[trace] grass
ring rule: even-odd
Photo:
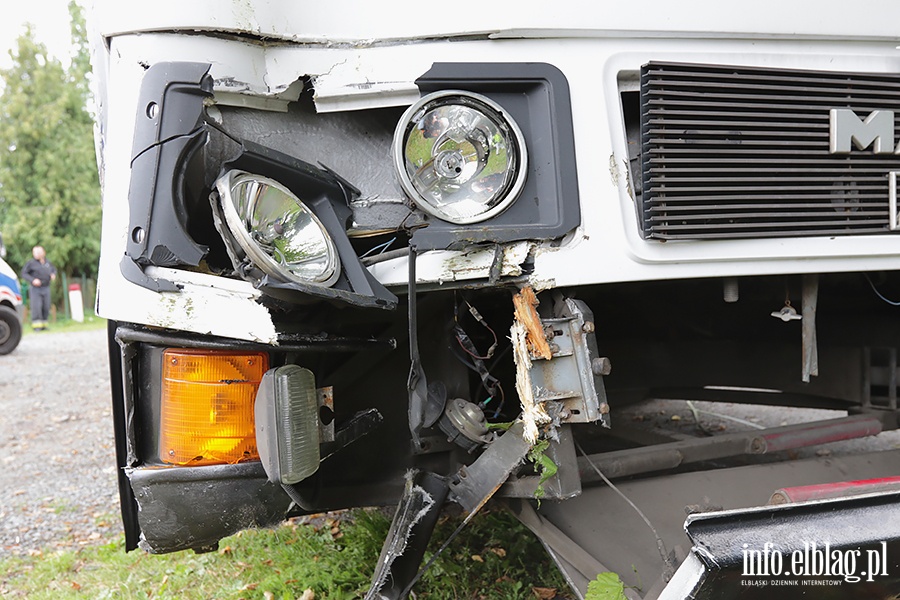
[[[56,332],[70,332],[77,331],[101,329],[106,327],[106,320],[97,316],[91,312],[85,314],[84,321],[80,322],[70,319],[60,319],[49,322],[48,330],[37,332],[33,330],[30,323],[30,319],[27,315],[23,326],[23,335],[33,335],[38,334],[43,335]]]
[[[288,523],[274,529],[246,531],[221,541],[219,551],[201,555],[184,552],[154,557],[141,551],[125,554],[121,536],[108,544],[68,551],[10,558],[0,561],[0,593],[1,597],[54,598],[148,598],[295,599],[311,589],[316,599],[350,599],[364,596],[389,525],[389,517],[379,511],[357,510],[347,520],[319,519],[319,525]],[[565,598],[565,582],[534,536],[506,511],[491,508],[478,515],[450,545],[414,589],[418,599],[501,599],[548,598]],[[442,516],[429,548],[428,558],[458,525],[459,519]]]

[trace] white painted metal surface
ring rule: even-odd
[[[532,244],[535,267],[530,282],[538,288],[646,280],[818,272],[900,269],[900,239],[896,235],[738,240],[660,242],[641,239],[631,196],[626,139],[620,105],[620,81],[634,80],[642,64],[654,60],[839,71],[900,72],[899,31],[900,3],[872,1],[855,6],[850,15],[833,4],[758,2],[754,11],[729,11],[717,3],[689,1],[674,9],[662,2],[617,4],[611,11],[589,2],[540,3],[540,10],[485,4],[476,11],[421,12],[421,3],[400,3],[388,10],[382,3],[238,1],[175,3],[163,1],[144,12],[110,0],[98,0],[93,23],[102,134],[104,217],[98,312],[104,317],[245,339],[272,340],[273,324],[250,288],[234,294],[200,282],[193,273],[180,272],[179,279],[196,283],[177,300],[138,287],[123,280],[117,266],[125,250],[128,211],[129,160],[138,92],[145,66],[162,61],[210,62],[217,102],[278,109],[296,96],[298,79],[312,77],[320,112],[408,104],[416,98],[414,80],[436,62],[548,62],[566,74],[571,91],[583,224],[557,245]],[[449,284],[486,278],[488,269],[483,257],[471,262],[452,252],[432,252],[420,257],[417,270],[420,283]],[[370,267],[377,278],[403,292],[407,280],[405,256]],[[515,273],[522,245],[507,251],[506,274]],[[208,304],[211,311],[186,312],[187,299]],[[213,31],[248,34],[244,39],[213,35]],[[458,35],[469,39],[450,42],[445,37]]]

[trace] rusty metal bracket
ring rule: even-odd
[[[555,317],[542,320],[552,355],[549,361],[533,361],[532,379],[536,400],[541,401],[556,400],[563,408],[559,419],[564,423],[587,423],[600,421],[603,426],[609,427],[609,409],[602,377],[610,372],[609,360],[599,356],[595,335],[595,325],[592,312],[584,302],[560,296],[556,299],[554,310]]]
[[[525,427],[523,421],[516,421],[498,440],[491,444],[473,464],[461,467],[450,483],[450,499],[458,503],[464,509],[466,522],[487,502],[507,479],[512,471],[522,463],[532,445],[524,436]]]

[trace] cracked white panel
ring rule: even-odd
[[[495,254],[492,246],[470,251],[428,251],[419,256],[416,261],[417,283],[445,283],[485,279],[489,277]],[[517,242],[503,246],[503,251],[499,274],[503,277],[516,277],[523,274],[522,266],[534,246],[533,242]],[[369,271],[385,285],[405,285],[408,277],[408,258],[404,256],[370,266]]]
[[[129,220],[128,194],[134,123],[141,80],[145,71],[135,56],[113,44],[108,59],[108,72],[115,91],[106,100],[106,134],[103,140],[103,158],[104,162],[102,244],[99,268],[97,310],[99,315],[108,319],[270,343],[275,342],[275,329],[268,311],[255,300],[260,294],[247,283],[212,276],[168,269],[149,270],[156,276],[169,277],[184,284],[183,293],[157,293],[129,282],[121,274],[119,265],[125,253]]]
[[[148,267],[145,271],[149,276],[173,281],[183,289],[178,293],[162,293],[160,301],[153,305],[147,315],[148,324],[173,329],[191,331],[273,344],[277,342],[277,334],[268,310],[256,301],[262,294],[247,282],[180,270]]]
[[[403,65],[395,65],[394,72],[385,73],[383,69],[374,70],[372,64],[367,64],[351,56],[341,62],[336,64],[327,72],[313,77],[314,95],[317,111],[324,112],[365,109],[381,106],[408,106],[417,101],[421,95],[409,73],[413,70]]]
[[[238,94],[270,98],[272,94],[285,94],[300,76],[320,77],[318,92],[322,98],[333,92],[335,101],[349,107],[392,101],[391,93],[380,85],[412,81],[437,62],[536,62],[549,62],[565,73],[570,85],[583,225],[555,247],[540,242],[534,253],[534,270],[528,280],[536,289],[615,282],[813,272],[846,272],[896,269],[900,258],[896,235],[764,240],[712,240],[660,243],[641,239],[625,164],[628,156],[617,83],[620,72],[636,73],[649,60],[680,62],[738,63],[750,66],[840,71],[895,72],[899,55],[893,43],[779,40],[749,40],[737,37],[667,39],[660,36],[536,40],[426,42],[379,45],[318,44],[305,46],[271,43],[266,45],[193,34],[152,34],[134,35],[111,39],[110,78],[105,146],[107,186],[105,209],[116,213],[103,224],[113,239],[121,235],[118,210],[127,212],[127,175],[136,97],[142,72],[139,61],[149,64],[165,60],[210,61],[219,94],[230,93],[224,86],[249,85]],[[474,266],[470,273],[444,265],[459,253],[433,252],[419,258],[417,273],[421,282],[467,281],[487,277],[487,270]],[[372,266],[370,271],[386,285],[406,286],[406,258],[401,258]],[[116,265],[100,274],[116,271],[125,246],[104,239],[104,260]],[[300,24],[288,19],[285,24],[313,33],[316,17]],[[204,19],[211,27],[217,18],[229,19],[222,10]],[[354,87],[364,92],[368,86],[372,93],[356,97],[346,91]],[[143,304],[123,302],[123,313],[129,307]],[[258,31],[267,33],[263,18]],[[179,16],[154,17],[176,21]],[[781,20],[769,27],[782,28]]]

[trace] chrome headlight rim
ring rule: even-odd
[[[486,96],[465,90],[451,89],[429,93],[422,97],[405,111],[398,122],[392,142],[392,158],[402,189],[420,210],[443,221],[459,225],[465,225],[483,222],[501,214],[516,202],[524,186],[528,171],[528,154],[524,135],[513,117],[500,105]],[[461,104],[473,104],[477,110],[481,110],[490,118],[494,118],[507,128],[510,134],[509,140],[514,146],[516,161],[514,166],[515,172],[511,182],[504,186],[500,201],[486,211],[470,217],[453,217],[448,215],[429,203],[415,187],[406,169],[405,148],[407,138],[416,116],[430,104],[437,106],[453,104],[452,99],[462,99]]]
[[[272,178],[237,169],[233,169],[216,179],[215,186],[220,198],[220,204],[227,228],[250,261],[264,273],[277,279],[291,283],[324,287],[330,287],[337,282],[341,274],[341,264],[335,243],[327,229],[309,206],[301,200],[289,188]],[[328,261],[327,269],[319,277],[313,278],[299,277],[274,259],[271,255],[260,247],[251,237],[248,224],[238,212],[232,190],[237,184],[252,181],[267,185],[279,190],[298,204],[309,216],[319,229],[325,242]]]

